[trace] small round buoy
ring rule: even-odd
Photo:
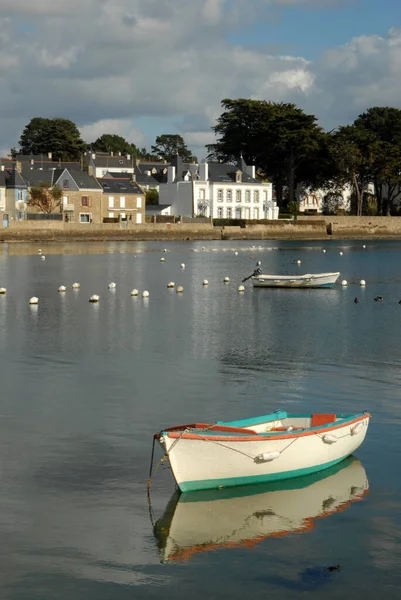
[[[160,262],[165,262],[165,258],[163,257],[161,257],[160,260]]]
[[[139,293],[137,289],[133,289],[131,292],[131,296],[138,296]]]
[[[258,262],[257,260],[256,266],[261,266],[261,264],[262,264],[260,260]]]
[[[41,257],[41,260],[45,260],[45,256],[43,254]]]
[[[236,256],[238,256],[238,251],[235,251],[234,254]]]
[[[345,279],[341,281],[341,285],[344,287],[348,285],[347,279],[346,281]]]
[[[41,255],[42,251],[39,247],[38,252],[39,255],[40,253]]]
[[[183,286],[178,286],[176,290],[177,293],[183,293],[184,289]]]
[[[169,282],[167,285],[168,288],[174,288],[175,284],[174,282]]]
[[[64,292],[66,291],[66,287],[64,285],[60,285],[62,286],[59,286],[58,291],[60,292]]]
[[[224,277],[223,281],[224,283],[228,283],[230,281],[229,277]]]
[[[362,279],[361,281],[360,279],[360,286],[362,286],[362,287],[366,285],[366,281]]]
[[[324,252],[322,253],[326,253],[326,250],[325,249],[321,250]]]
[[[164,247],[163,252],[166,253],[167,251],[166,247],[165,249]]]
[[[182,262],[180,266],[183,270],[185,268],[185,264],[183,263]]]
[[[31,297],[29,301],[29,304],[34,305],[38,304],[39,300],[37,297]]]
[[[109,289],[115,289],[116,287],[116,283],[114,282],[110,282],[108,286]]]
[[[75,289],[79,289],[80,287],[80,283],[76,282],[75,281],[72,285],[72,288]]]
[[[2,295],[6,294],[6,290],[7,292],[6,288],[2,287],[1,289],[0,287],[0,294],[4,294]]]
[[[365,249],[366,247],[365,243],[362,247]]]
[[[149,298],[149,292],[146,290],[142,292],[142,298],[146,299]]]
[[[89,300],[89,302],[94,303],[98,302],[100,298],[100,296],[98,295],[92,295]]]
[[[238,287],[238,292],[244,292],[245,290],[245,286],[241,285]]]
[[[343,256],[343,252],[341,250],[339,253],[340,256]]]
[[[204,281],[203,279],[203,286],[207,286],[209,282],[208,281],[206,278]]]
[[[301,260],[298,259],[297,262],[298,266],[299,265],[301,264]]]
[[[201,250],[204,251],[205,249],[205,247],[202,247]]]

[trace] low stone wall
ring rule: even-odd
[[[373,237],[377,238],[390,237],[395,238],[401,236],[401,218],[397,217],[355,216],[327,216],[323,217],[319,216],[319,220],[323,220],[325,222],[328,234],[334,237],[362,237],[360,238]],[[298,222],[311,221],[311,217],[298,217]]]

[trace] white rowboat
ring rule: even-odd
[[[254,287],[266,287],[295,288],[332,288],[340,275],[339,271],[329,273],[308,274],[300,275],[273,275],[263,274],[253,275],[251,279]]]
[[[154,534],[159,546],[162,562],[177,561],[188,561],[196,554],[224,548],[250,548],[269,537],[277,538],[293,533],[306,533],[313,528],[315,519],[330,516],[349,507],[351,503],[362,500],[368,490],[369,486],[365,471],[359,460],[351,456],[335,466],[322,472],[293,480],[257,486],[245,486],[240,488],[221,490],[210,490],[184,494],[175,493],[169,502],[162,517],[154,525]]]
[[[354,452],[364,440],[371,415],[365,412],[351,415],[321,414],[288,414],[284,411],[279,410],[270,414],[249,419],[211,424],[198,423],[167,428],[155,434],[154,438],[159,441],[169,462],[178,487],[183,492],[277,481],[310,474],[333,466]]]

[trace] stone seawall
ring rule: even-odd
[[[234,226],[215,227],[210,223],[157,223],[138,225],[128,223],[126,227],[121,224],[80,224],[57,221],[11,221],[8,228],[0,228],[0,242],[29,242],[52,241],[62,242],[85,241],[152,241],[229,240],[246,239],[250,240],[279,239],[313,239],[320,240],[338,238],[359,239],[401,238],[401,217],[305,217],[299,216],[297,220],[283,220],[272,221],[267,224],[249,224],[244,227]]]

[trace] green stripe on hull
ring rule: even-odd
[[[199,490],[222,488],[240,486],[254,484],[266,483],[304,476],[332,467],[345,459],[348,455],[321,465],[276,473],[251,476],[236,477],[221,479],[195,480],[183,482],[179,483],[179,487],[182,492],[200,491]]]

